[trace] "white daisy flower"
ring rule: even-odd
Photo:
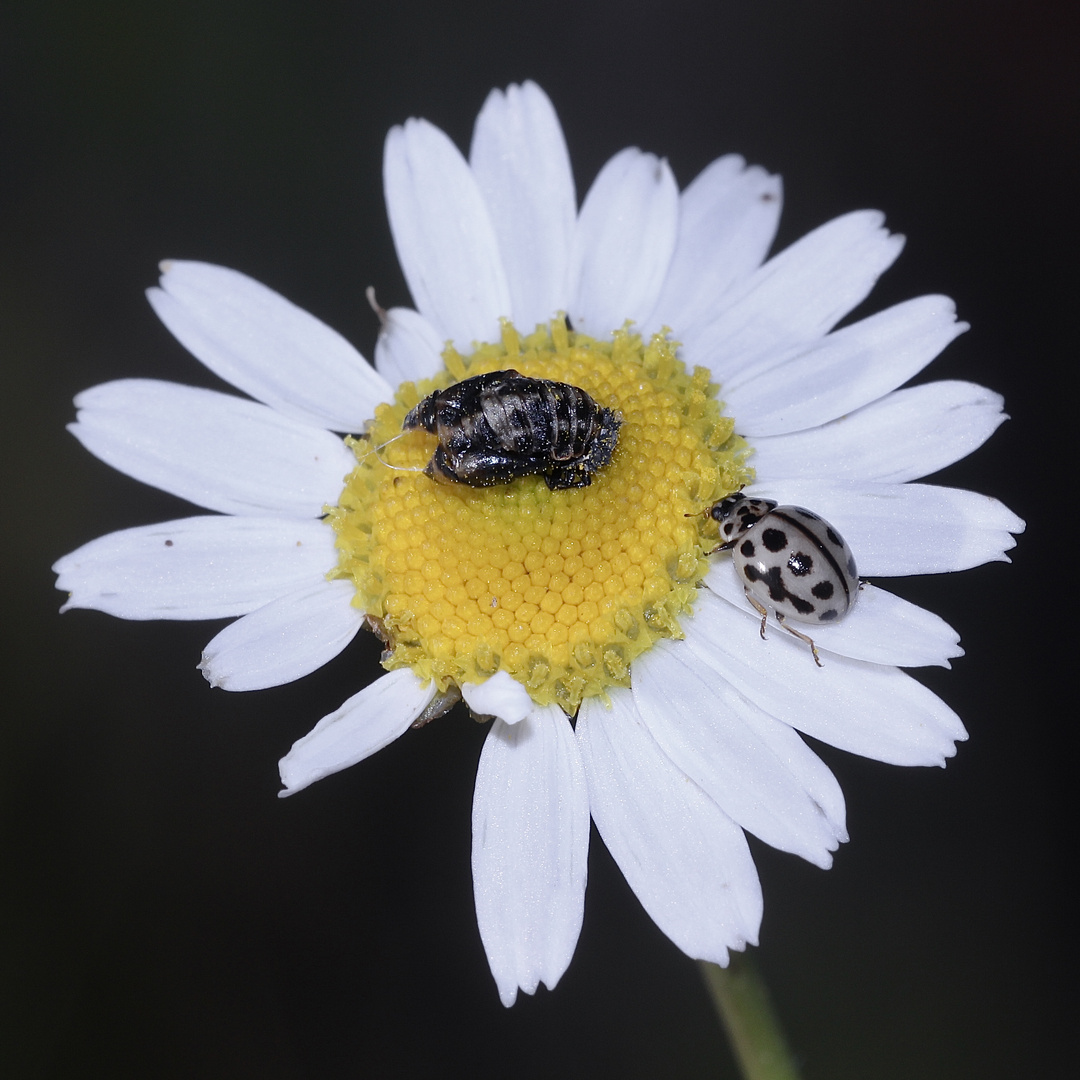
[[[341,652],[366,621],[386,640],[385,673],[323,719],[280,762],[285,795],[360,761],[462,696],[475,715],[492,718],[475,781],[472,864],[479,929],[503,1004],[557,982],[569,964],[582,923],[590,816],[628,881],[657,925],[688,955],[718,963],[757,939],[763,899],[744,833],[826,868],[846,834],[844,800],[834,776],[799,735],[896,765],[943,765],[966,734],[955,712],[902,670],[961,656],[957,634],[938,617],[870,584],[839,622],[809,627],[823,661],[818,669],[806,645],[776,628],[764,635],[706,510],[733,491],[812,508],[839,528],[868,578],[951,572],[1002,559],[1024,523],[991,497],[913,482],[974,451],[1004,419],[999,395],[955,380],[900,389],[965,328],[944,296],[923,296],[836,329],[902,249],[874,211],[845,214],[767,260],[781,208],[780,180],[732,155],[716,160],[681,193],[665,160],[630,147],[607,162],[578,210],[567,149],[551,102],[532,82],[490,94],[478,118],[468,160],[437,127],[412,119],[387,137],[384,181],[391,228],[416,308],[385,311],[373,367],[334,331],[243,274],[202,263],[169,262],[149,299],[166,326],[207,367],[255,400],[151,380],[114,381],[79,394],[73,434],[107,464],[216,513],[108,534],[55,564],[69,608],[96,608],[132,620],[237,618],[207,645],[200,667],[213,686],[247,691],[299,679]],[[400,435],[404,414],[428,394],[474,374],[509,369],[578,386],[622,417],[614,458],[583,487],[551,491],[537,475],[492,488],[437,482],[421,471],[437,442],[426,430]]]

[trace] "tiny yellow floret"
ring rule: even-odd
[[[659,334],[646,344],[627,327],[606,343],[569,330],[561,318],[525,337],[505,321],[501,340],[464,357],[449,345],[443,354],[445,370],[433,380],[401,385],[393,402],[381,405],[363,438],[349,440],[358,462],[329,518],[336,531],[340,563],[331,576],[349,578],[356,586],[355,604],[370,616],[386,641],[385,668],[411,667],[422,679],[434,679],[440,691],[505,671],[524,685],[538,705],[556,703],[573,716],[584,697],[603,695],[610,686],[629,686],[631,663],[659,638],[682,637],[677,617],[690,612],[697,584],[709,568],[703,554],[716,544],[703,510],[750,480],[746,446],[722,411],[706,368],[687,373],[673,343]],[[404,415],[428,394],[475,375],[512,368],[526,376],[571,383],[623,417],[614,455],[586,487],[552,491],[538,475],[488,488],[436,481],[422,472],[437,446],[436,437],[419,428],[401,435]]]

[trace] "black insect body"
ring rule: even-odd
[[[541,474],[551,490],[589,486],[596,471],[610,462],[622,420],[618,413],[598,405],[584,390],[566,383],[526,377],[511,368],[472,377],[427,396],[404,417],[403,430],[421,428],[437,436],[440,443],[424,471],[434,479],[482,487],[507,483],[518,477]]]

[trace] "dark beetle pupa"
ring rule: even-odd
[[[434,479],[482,487],[507,483],[518,477],[541,474],[551,490],[589,486],[596,471],[610,462],[622,420],[618,413],[598,405],[584,390],[566,383],[526,377],[511,368],[472,377],[427,396],[404,417],[403,430],[421,428],[437,436],[440,443],[424,471]]]

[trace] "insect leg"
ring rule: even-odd
[[[551,490],[585,487],[592,484],[592,475],[586,463],[582,461],[575,461],[546,470],[544,474],[546,483]]]
[[[821,661],[815,644],[810,637],[793,628],[786,622],[784,616],[777,611],[776,616],[777,621],[784,629],[810,646],[815,663],[819,668],[823,666]]]
[[[749,602],[761,616],[760,635],[763,640],[765,639],[765,632],[768,615],[768,610],[752,595],[748,589],[744,589],[746,597]]]
[[[449,453],[440,444],[425,470],[434,480],[461,483],[476,487],[485,487],[508,483],[517,477],[535,474],[540,470],[536,460],[509,453],[503,453],[485,449],[472,450],[462,453]]]

